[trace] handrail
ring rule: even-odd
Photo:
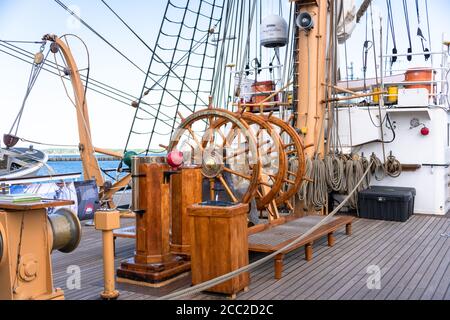
[[[420,53],[416,53],[396,54],[392,54],[379,56],[377,56],[382,58],[391,57],[396,57],[413,56],[431,55],[444,55],[448,53],[446,52],[418,52]]]

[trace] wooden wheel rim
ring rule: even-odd
[[[255,124],[264,129],[268,131],[269,135],[275,140],[274,142],[278,149],[279,150],[275,150],[278,154],[279,169],[276,175],[273,183],[271,187],[270,191],[261,197],[257,197],[256,200],[258,210],[264,210],[274,199],[280,191],[283,186],[284,181],[287,170],[287,157],[283,149],[283,144],[281,138],[278,134],[273,128],[271,124],[262,117],[251,113],[236,113],[236,117],[242,119],[249,125]],[[219,127],[225,123],[224,119],[219,120],[214,123],[214,128]],[[259,179],[258,186],[261,185],[261,179]]]
[[[275,200],[278,207],[279,206],[283,205],[296,194],[302,183],[306,168],[305,163],[304,147],[302,142],[299,136],[294,128],[279,118],[272,116],[264,116],[264,119],[282,130],[281,132],[286,132],[291,139],[294,150],[293,154],[297,156],[298,162],[298,167],[295,178],[292,183],[287,183],[286,180],[291,181],[288,176],[291,176],[287,169],[285,177],[286,179],[283,185],[287,187],[287,192],[279,193]]]

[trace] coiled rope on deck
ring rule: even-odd
[[[351,198],[366,178],[366,175],[369,174],[372,163],[372,161],[354,188],[350,191],[348,196],[326,217],[313,227],[293,241],[279,250],[253,263],[229,273],[208,281],[204,282],[200,284],[165,296],[158,299],[159,300],[170,300],[186,296],[195,294],[222,283],[235,277],[242,273],[250,271],[263,264],[271,260],[279,254],[287,251],[295,246],[322,226],[329,222]]]

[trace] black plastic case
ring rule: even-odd
[[[358,203],[359,209],[359,215],[361,218],[393,221],[406,222],[414,213],[414,201],[416,194],[416,190],[413,188],[379,186],[378,186],[374,186],[359,193],[359,199]]]

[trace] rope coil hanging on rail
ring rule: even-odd
[[[302,183],[297,193],[300,201],[307,201],[307,195],[308,185],[310,184],[309,180],[312,179],[312,162],[310,158],[306,156],[305,163],[306,167],[305,174],[305,178]],[[297,168],[294,169],[297,170]]]
[[[326,177],[326,170],[324,162],[320,158],[316,156],[314,160],[312,160],[312,171],[311,178],[313,182],[308,184],[307,191],[307,204],[315,209],[315,210],[320,211],[326,205],[328,196],[328,189]]]
[[[341,158],[334,155],[327,155],[324,160],[326,169],[326,178],[328,186],[331,191],[340,192],[345,192],[345,180],[344,178],[345,174],[345,170],[344,163]]]

